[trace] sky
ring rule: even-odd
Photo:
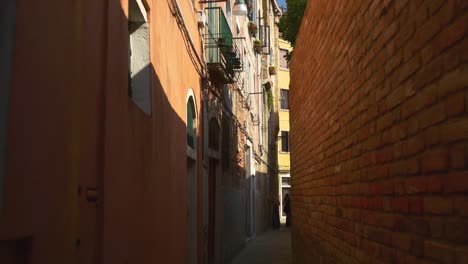
[[[286,0],[278,0],[277,2],[279,6],[283,6],[286,7],[287,5],[286,4]]]

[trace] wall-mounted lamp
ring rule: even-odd
[[[233,7],[233,12],[232,10],[233,15],[238,16],[246,16],[248,14],[248,10],[246,5],[244,1],[245,0],[236,0],[236,1]]]

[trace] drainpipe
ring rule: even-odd
[[[205,68],[203,61],[197,50],[197,49],[187,28],[187,26],[181,11],[180,6],[177,0],[172,0],[172,3],[173,2],[175,7],[175,11],[173,11],[173,15],[177,17],[182,25],[182,28],[187,37],[187,39],[196,57],[197,61],[200,65],[201,68],[199,73],[203,79],[206,75]]]
[[[11,74],[12,57],[14,44],[15,15],[16,9],[15,0],[6,0],[6,3],[3,3],[3,8],[0,8],[0,217],[2,212],[3,184],[6,172],[6,159],[7,127],[8,108],[9,90]]]

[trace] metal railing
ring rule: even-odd
[[[211,73],[215,78],[224,83],[234,83],[237,81],[239,73],[243,70],[241,53],[233,38],[233,36],[228,22],[223,11],[220,7],[206,7],[208,25],[204,37],[205,41],[205,45],[208,67]]]

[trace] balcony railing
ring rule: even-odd
[[[232,35],[231,29],[223,11],[220,7],[207,7],[208,26],[204,37],[205,39],[205,46],[209,72],[214,81],[226,84],[229,83],[234,83],[238,80],[239,73],[243,70],[241,54],[235,40]]]

